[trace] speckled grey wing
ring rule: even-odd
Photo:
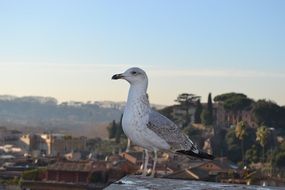
[[[149,115],[149,120],[147,124],[147,127],[167,142],[170,146],[172,151],[183,150],[191,150],[194,152],[198,151],[198,150],[191,140],[179,129],[177,125],[170,120],[164,116],[157,112],[152,110]]]

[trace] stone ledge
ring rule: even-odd
[[[105,190],[161,190],[159,189],[168,190],[257,190],[255,189],[262,190],[280,190],[285,188],[283,187],[273,187],[265,186],[267,187],[255,186],[251,186],[235,184],[229,184],[209,182],[200,181],[182,180],[171,179],[161,178],[154,178],[131,175],[127,176],[105,188]]]

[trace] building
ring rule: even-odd
[[[23,148],[27,152],[32,154],[32,155],[36,157],[40,155],[56,156],[60,155],[62,156],[68,153],[72,152],[81,151],[85,151],[86,149],[86,144],[87,138],[85,137],[74,137],[68,136],[61,134],[25,134],[20,137],[19,143],[21,148]]]
[[[196,161],[189,165],[189,167],[177,171],[165,176],[166,178],[179,179],[199,180],[214,181],[215,181],[227,178],[233,176],[228,176],[234,173],[238,173],[238,167],[236,166],[225,158],[217,158],[217,159],[210,161],[205,162],[203,161]]]
[[[82,190],[91,189],[93,181],[98,183],[93,185],[94,187],[99,188],[103,188],[105,185],[108,179],[107,177],[108,163],[101,161],[102,162],[86,161],[60,161],[55,163],[48,166],[43,176],[37,180],[24,180],[22,183],[22,188],[27,188],[33,190]]]
[[[0,145],[10,144],[13,145],[17,146],[17,143],[19,139],[22,134],[22,133],[16,130],[10,130],[5,127],[1,126],[0,127]]]
[[[236,113],[231,112],[224,109],[223,103],[219,102],[213,104],[213,114],[215,119],[214,120],[215,125],[219,127],[228,128],[233,125],[236,125],[239,121],[243,121],[249,126],[247,127],[257,128],[258,126],[253,117],[252,110],[243,110]],[[206,107],[207,105],[208,104],[203,104],[203,107]]]
[[[59,161],[46,167],[46,170],[43,175],[37,176],[36,180],[23,180],[22,184],[22,188],[26,188],[32,190],[75,190],[98,189],[102,189],[108,185],[118,180],[127,175],[129,171],[135,169],[135,166],[129,162],[120,158],[119,160],[116,159],[112,161],[118,160],[116,162],[112,163],[109,161]]]

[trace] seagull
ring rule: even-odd
[[[122,120],[122,128],[127,137],[135,144],[144,148],[145,150],[145,156],[144,169],[142,175],[146,177],[149,158],[148,151],[154,151],[154,161],[151,176],[153,177],[155,173],[155,169],[157,161],[157,152],[158,150],[180,154],[183,154],[192,157],[196,157],[202,159],[214,159],[214,156],[206,153],[198,149],[195,144],[191,141],[187,135],[183,133],[177,125],[166,117],[151,108],[148,98],[147,92],[148,82],[148,78],[145,71],[137,67],[133,67],[120,74],[116,74],[112,76],[112,80],[123,79],[130,83],[127,101]]]

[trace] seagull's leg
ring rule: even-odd
[[[156,166],[157,160],[157,150],[154,150],[154,157],[153,166],[152,170],[151,177],[154,177],[155,173]]]
[[[148,150],[146,148],[145,151],[145,156],[144,169],[142,175],[142,176],[146,176],[147,174],[147,169],[149,158]]]
[[[127,140],[127,145],[126,152],[129,152],[131,142],[129,138],[127,138],[128,142]]]

